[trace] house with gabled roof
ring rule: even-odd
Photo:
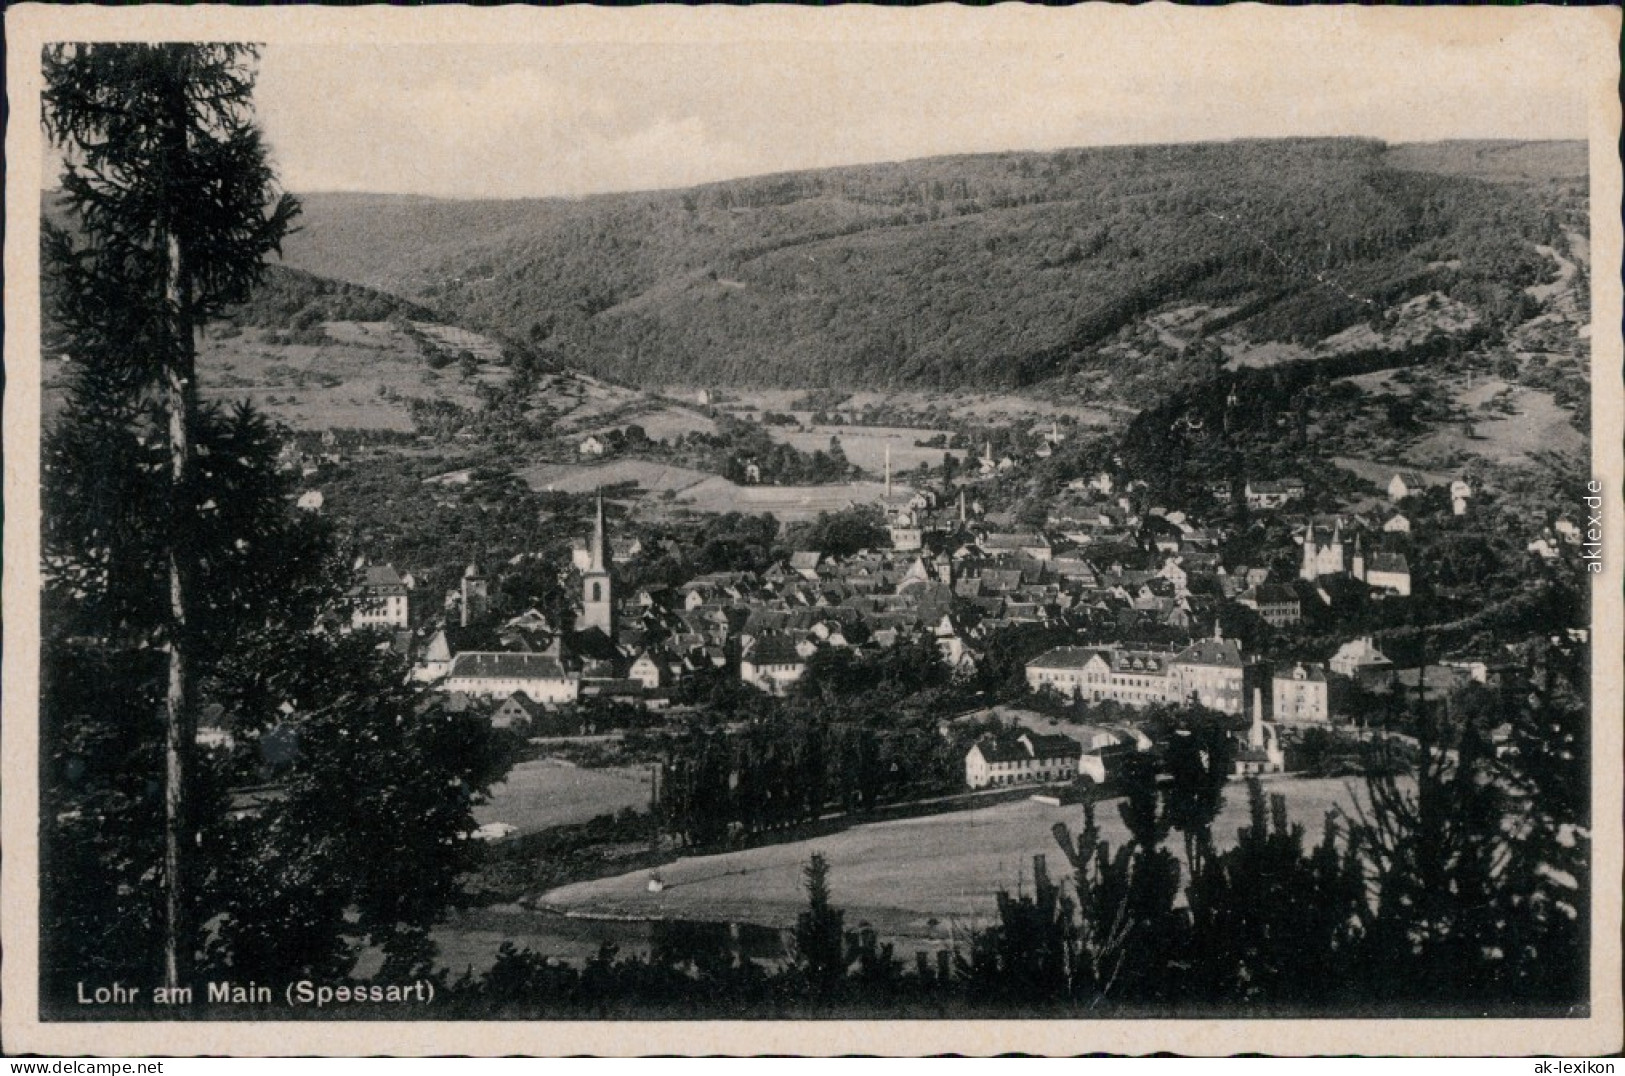
[[[740,677],[742,681],[771,695],[780,696],[786,695],[807,671],[807,655],[803,654],[792,637],[780,633],[760,638],[740,658]]]
[[[1070,737],[1058,734],[1042,734],[1026,730],[983,738],[970,748],[966,757],[966,783],[973,789],[1031,783],[1070,781],[1078,775],[1080,758],[1085,757],[1081,745]],[[1103,770],[1097,780],[1104,780]]]
[[[515,691],[491,711],[490,720],[493,728],[501,729],[524,728],[544,714],[545,710],[540,704],[534,701],[524,691]]]

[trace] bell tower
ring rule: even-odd
[[[597,627],[607,635],[613,636],[613,615],[612,584],[606,552],[605,519],[602,492],[597,497],[593,531],[590,542],[588,567],[582,572],[582,615],[577,627],[579,631]]]
[[[461,626],[465,628],[485,615],[489,607],[488,582],[476,560],[467,565],[462,581]]]

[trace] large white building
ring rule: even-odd
[[[545,705],[573,704],[579,698],[581,679],[579,674],[568,671],[555,656],[549,654],[481,651],[464,651],[453,659],[444,687],[447,692],[459,692],[479,698],[507,698],[515,692],[522,692],[535,702]]]
[[[352,627],[357,629],[368,628],[396,629],[410,627],[409,609],[410,593],[406,582],[393,566],[387,564],[368,566],[365,570],[360,584],[351,591],[354,607],[352,613]]]
[[[1033,690],[1049,689],[1067,698],[1092,702],[1114,701],[1124,705],[1140,707],[1169,701],[1169,664],[1173,655],[1159,651],[1080,647],[1057,647],[1030,661],[1026,667],[1026,679]]]
[[[1200,705],[1232,714],[1243,713],[1246,663],[1236,640],[1217,638],[1200,640],[1178,652],[1121,649],[1116,647],[1057,647],[1028,662],[1025,671],[1029,687],[1034,691],[1048,689],[1066,698],[1090,702],[1111,701],[1138,708],[1161,703],[1182,703],[1195,699]]]

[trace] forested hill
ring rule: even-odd
[[[1147,329],[1146,316],[1176,310],[1244,340],[1312,343],[1423,294],[1456,298],[1489,324],[1517,318],[1521,289],[1553,272],[1535,245],[1557,244],[1564,229],[1584,231],[1585,149],[1581,143],[1450,143],[1390,148],[1376,141],[1343,139],[1192,144],[966,156],[775,175],[673,191],[562,200],[467,202],[352,195],[307,195],[301,233],[287,243],[291,265],[410,297],[456,321],[555,350],[567,364],[643,383],[1015,387],[1068,376],[1109,391],[1110,340]]]

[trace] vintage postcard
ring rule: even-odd
[[[85,1054],[1312,1053],[1593,1055],[1621,1048],[1621,446],[1620,9],[1279,7],[426,9],[51,8],[7,10],[2,1029],[6,1052]]]

